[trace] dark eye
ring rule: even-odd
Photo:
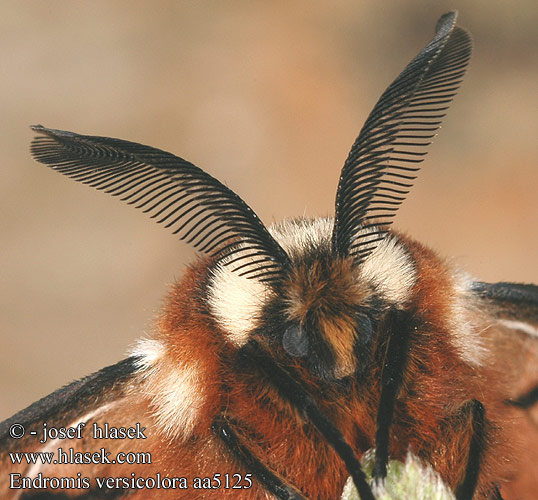
[[[295,357],[305,357],[309,351],[309,343],[305,330],[298,324],[292,324],[286,328],[283,337],[282,344],[287,353]]]

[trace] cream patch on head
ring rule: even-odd
[[[229,340],[239,347],[243,345],[248,341],[250,334],[256,327],[262,309],[270,293],[269,287],[259,280],[242,276],[232,270],[234,265],[226,265],[227,259],[222,259],[215,267],[210,278],[208,290],[208,303],[215,319],[220,327],[227,333]],[[287,254],[292,254],[310,245],[317,246],[324,240],[330,238],[332,231],[333,223],[332,219],[299,220],[290,219],[269,227],[268,231],[282,247]],[[249,262],[245,260],[238,263],[242,265]]]
[[[358,272],[358,279],[371,283],[383,294],[386,299],[395,303],[402,303],[407,300],[416,281],[416,271],[413,260],[403,245],[394,236],[388,235],[384,239],[376,243],[376,247],[361,265]],[[291,220],[286,220],[279,224],[270,228],[270,232],[288,254],[299,253],[307,247],[317,247],[331,243],[334,226],[334,218],[320,218],[312,220],[305,219]],[[374,233],[377,228],[370,228],[363,233]],[[378,237],[373,234],[372,239]]]
[[[389,234],[384,239],[377,243],[376,247],[365,260],[359,268],[359,275],[360,279],[373,284],[377,291],[381,292],[386,300],[400,305],[406,302],[409,298],[413,287],[416,282],[416,268],[413,260],[402,243],[398,241],[395,237]]]
[[[324,243],[329,243],[331,239],[334,225],[334,220],[331,218],[317,218],[315,219],[287,219],[268,228],[269,231],[274,238],[289,255],[300,252],[309,247],[318,247]]]
[[[164,343],[156,339],[140,339],[130,353],[140,358],[138,362],[139,370],[138,375],[140,383],[136,388],[137,392],[142,394],[150,399],[153,412],[159,429],[168,437],[186,439],[191,435],[199,416],[200,409],[205,401],[203,375],[199,362],[194,358],[180,362],[168,352]]]
[[[481,336],[489,324],[485,321],[481,320],[482,314],[476,308],[474,304],[474,295],[471,289],[473,280],[468,274],[456,269],[452,274],[453,286],[454,294],[452,298],[450,316],[449,321],[451,325],[451,343],[457,350],[461,358],[470,365],[474,366],[478,366],[482,365],[488,353]]]
[[[267,285],[255,278],[248,278],[232,271],[232,267],[219,262],[213,271],[210,280],[208,292],[208,303],[215,319],[219,325],[227,334],[229,339],[238,346],[242,346],[248,341],[250,332],[254,329],[269,291]]]
[[[263,306],[266,302],[271,291],[268,285],[254,278],[249,279],[232,271],[233,265],[227,266],[225,259],[216,265],[210,278],[208,290],[208,302],[214,318],[235,345],[242,346],[247,342],[252,331],[256,328]],[[408,299],[416,279],[416,272],[414,264],[405,247],[390,235],[376,244],[376,247],[358,269],[357,278],[362,282],[371,283],[387,300],[397,304],[402,304]],[[334,225],[334,218],[317,218],[315,219],[287,219],[268,228],[270,233],[288,255],[292,258],[299,256],[307,250],[323,247],[330,249]]]

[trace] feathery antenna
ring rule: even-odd
[[[31,128],[42,135],[35,137],[31,145],[31,153],[36,160],[78,181],[113,195],[147,213],[199,250],[213,256],[226,257],[225,263],[241,275],[269,282],[278,279],[287,263],[288,257],[250,207],[236,194],[213,177],[184,159],[158,149],[131,142],[111,138],[81,135],[70,132],[48,129],[38,125]]]
[[[461,82],[471,54],[472,44],[471,37],[464,29],[455,26],[457,13],[451,12],[442,16],[437,24],[435,36],[384,92],[367,119],[351,150],[342,170],[337,192],[333,247],[338,255],[354,255],[360,264],[372,252],[387,233],[387,228],[408,191],[431,142]]]

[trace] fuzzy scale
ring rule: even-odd
[[[231,332],[223,329],[227,323],[212,310],[212,301],[205,301],[206,294],[215,297],[216,290],[226,294],[224,284],[215,285],[215,273],[201,262],[173,289],[153,341],[140,344],[135,352],[141,357],[140,386],[148,397],[159,433],[171,449],[180,447],[167,467],[175,470],[187,437],[208,439],[207,430],[222,408],[256,436],[255,452],[267,465],[286,478],[308,496],[334,497],[346,476],[342,463],[312,429],[304,428],[301,418],[254,366],[247,365],[237,357],[238,347]],[[454,488],[461,479],[471,431],[457,411],[467,400],[480,396],[487,408],[492,453],[484,460],[480,488],[487,495],[490,478],[501,479],[500,450],[493,453],[504,425],[500,414],[501,386],[491,383],[493,374],[484,333],[485,325],[457,302],[465,296],[457,272],[422,245],[394,233],[387,240],[387,248],[396,248],[398,254],[407,256],[406,264],[416,270],[416,278],[408,290],[405,305],[414,311],[418,322],[410,340],[411,348],[406,373],[396,407],[393,435],[400,437],[391,443],[391,457],[404,461],[409,446],[421,459],[433,464],[443,479]],[[379,397],[379,366],[385,340],[378,338],[362,380],[357,381],[344,377],[344,383],[331,388],[313,378],[300,359],[284,359],[278,350],[274,352],[276,358],[295,367],[328,416],[343,433],[349,442],[357,443],[359,453],[372,447],[375,430],[374,417]],[[167,366],[182,374],[186,363],[196,371],[192,378],[200,389],[193,391],[187,380],[174,389],[177,397],[170,397],[172,378],[159,378],[159,365]],[[265,313],[264,302],[274,300],[274,296],[266,289],[251,320],[252,325],[246,336],[256,333],[257,320],[262,321]],[[454,333],[464,328],[476,337],[477,347],[462,351]],[[290,237],[288,241],[314,241],[323,247],[323,239],[316,230],[326,224],[320,220],[309,225],[314,236]],[[206,450],[204,461],[218,468],[221,457]],[[464,323],[458,325],[453,317],[454,307],[461,307]],[[182,431],[170,435],[171,422],[188,424],[177,425]],[[161,345],[163,355],[155,356],[155,341]],[[327,300],[342,296],[338,290],[332,290]],[[285,224],[289,227],[306,226],[304,222]],[[216,323],[209,329],[205,325],[214,316]],[[478,347],[482,354],[479,360],[472,356]],[[198,297],[198,307],[192,307],[192,298]],[[293,249],[300,261],[300,246]],[[364,290],[377,290],[373,283]],[[252,279],[242,278],[250,287]],[[352,341],[345,349],[354,349]]]

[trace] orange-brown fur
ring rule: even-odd
[[[309,313],[316,316],[321,334],[334,352],[336,361],[336,372],[340,377],[353,374],[357,362],[353,349],[358,333],[353,322],[352,313],[358,306],[364,306],[371,291],[366,285],[357,280],[356,271],[350,259],[333,258],[322,261],[316,261],[312,265],[300,264],[292,270],[291,274],[282,287],[285,293],[287,308],[286,312],[290,318],[303,323]],[[344,311],[333,312],[334,304],[346,304],[348,308]]]
[[[411,336],[406,372],[395,413],[391,444],[391,457],[403,459],[409,448],[434,466],[451,486],[455,487],[463,477],[471,435],[471,426],[467,416],[459,413],[460,407],[475,397],[485,405],[488,419],[488,447],[483,464],[480,486],[485,495],[492,480],[502,480],[502,453],[495,444],[500,440],[500,429],[503,424],[500,414],[501,388],[492,381],[493,370],[487,367],[476,369],[463,362],[450,341],[449,321],[452,286],[450,273],[445,264],[430,251],[415,242],[406,241],[416,261],[419,276],[409,304],[422,324]],[[202,330],[207,318],[204,312],[191,310],[187,311],[183,300],[190,301],[199,280],[191,275],[175,291],[160,326],[167,338],[174,342],[178,360],[195,352],[207,363],[209,401],[213,404],[202,412],[196,434],[207,439],[212,420],[222,408],[249,429],[252,433],[255,452],[269,466],[310,497],[333,498],[337,496],[347,474],[341,462],[313,429],[304,423],[260,373],[238,373],[218,359],[233,358],[233,350],[215,334]],[[298,270],[296,279],[287,290],[295,307],[291,312],[299,318],[314,306],[322,318],[319,324],[328,325],[324,333],[336,352],[351,350],[354,333],[346,336],[347,318],[331,318],[322,301],[332,298],[354,304],[363,302],[368,292],[346,278],[350,271],[339,261],[328,274],[333,278],[330,285],[318,278],[320,270],[313,268]],[[373,446],[375,430],[375,416],[379,398],[380,361],[367,376],[369,381],[353,385],[349,394],[325,394],[307,372],[302,372],[307,386],[317,398],[320,406],[351,443],[359,445],[358,454]],[[376,348],[376,360],[381,361],[386,339],[382,338]],[[302,296],[302,309],[296,306],[300,302],[293,295]],[[330,293],[323,293],[322,286],[331,286]],[[340,348],[337,339],[343,335],[344,339]],[[223,381],[227,387],[227,392],[221,393]],[[215,459],[215,466],[223,458],[219,455]]]
[[[249,472],[212,432],[211,425],[221,412],[238,423],[238,432],[264,464],[312,499],[334,499],[339,497],[348,474],[342,462],[316,430],[279,394],[277,390],[255,366],[237,367],[237,348],[225,340],[224,334],[213,321],[203,301],[208,261],[200,261],[173,287],[157,325],[157,335],[167,346],[167,362],[179,364],[195,360],[205,396],[192,435],[189,439],[169,438],[161,433],[155,419],[151,398],[144,394],[144,378],[128,388],[117,404],[94,420],[117,426],[134,424],[132,415],[148,429],[148,439],[144,441],[117,441],[114,450],[149,451],[154,459],[152,465],[66,466],[54,469],[54,476],[74,475],[80,470],[85,475],[129,476],[134,470],[138,476],[181,476],[189,478],[238,473],[244,475]],[[402,460],[409,449],[433,466],[454,489],[464,476],[471,435],[469,415],[459,411],[468,400],[476,398],[484,404],[488,421],[485,451],[477,499],[485,499],[492,482],[504,480],[506,455],[504,428],[508,426],[502,401],[505,389],[490,361],[479,368],[470,366],[461,359],[450,339],[450,320],[453,286],[450,270],[434,253],[412,240],[402,237],[416,263],[418,278],[407,306],[413,311],[418,326],[411,332],[406,370],[396,406],[391,434],[390,456]],[[363,304],[369,292],[367,287],[355,283],[349,262],[335,260],[333,266],[297,269],[286,289],[289,299],[288,313],[299,320],[312,308],[316,309],[326,338],[342,361],[342,369],[348,371],[353,359],[348,357],[357,332],[349,331],[350,317],[334,316],[325,301],[338,300],[355,306]],[[360,455],[374,445],[375,419],[380,393],[379,385],[387,338],[381,335],[374,346],[373,364],[363,380],[348,380],[348,385],[331,387],[313,377],[296,358],[288,360],[320,407]],[[215,499],[227,496],[240,499],[267,498],[266,491],[254,477],[251,489],[160,490],[157,497]],[[96,442],[81,440],[62,444],[79,450],[95,450]],[[147,498],[148,490],[138,490],[128,497],[135,499]],[[323,281],[322,276],[330,276],[330,282]]]
[[[481,468],[478,498],[488,490],[492,482],[500,482],[503,477],[503,450],[498,447],[501,429],[504,424],[501,413],[503,386],[496,371],[487,362],[485,366],[473,367],[462,361],[450,339],[456,333],[446,327],[451,324],[453,286],[451,273],[446,264],[422,244],[405,239],[416,263],[418,277],[412,299],[412,305],[424,326],[411,337],[409,349],[409,356],[403,389],[400,399],[405,399],[406,412],[400,416],[397,410],[392,435],[399,437],[392,442],[408,442],[417,455],[432,463],[434,467],[453,488],[463,479],[471,437],[471,426],[467,415],[461,415],[460,408],[470,399],[477,399],[485,406],[488,424],[486,428],[486,448]],[[408,416],[412,418],[413,427],[402,425]],[[400,449],[396,457],[406,450]],[[409,441],[404,438],[409,434]]]

